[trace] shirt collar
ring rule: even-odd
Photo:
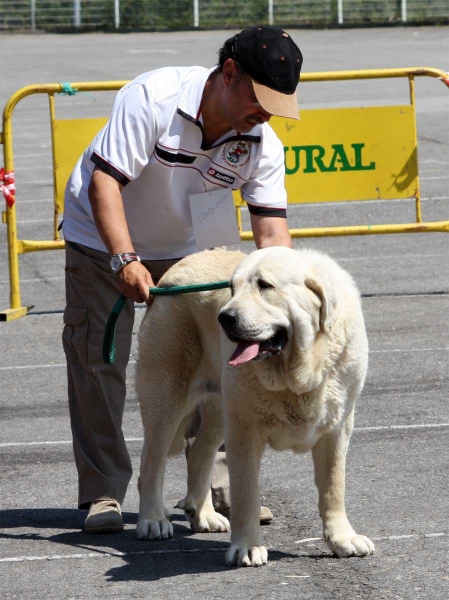
[[[188,115],[193,119],[197,121],[205,85],[210,75],[215,71],[216,67],[209,69],[202,69],[193,74],[186,84],[177,107],[185,114]]]
[[[199,115],[203,93],[207,81],[210,76],[218,67],[214,67],[210,69],[201,69],[192,76],[188,81],[182,93],[178,106],[178,114],[198,125],[202,130],[202,116]],[[256,125],[251,131],[246,134],[242,134],[234,130],[230,130],[219,139],[215,143],[212,147],[216,147],[228,141],[239,140],[245,140],[256,143],[260,143],[261,125]]]

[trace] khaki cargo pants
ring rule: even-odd
[[[113,364],[105,364],[102,355],[103,336],[108,318],[120,294],[115,275],[110,271],[110,255],[66,241],[66,307],[64,313],[63,345],[67,362],[68,394],[74,453],[79,485],[78,500],[79,508],[88,508],[91,502],[104,498],[112,498],[123,503],[132,472],[131,462],[122,431],[122,423],[126,394],[126,368],[129,360],[134,320],[134,304],[132,300],[127,301],[117,322],[115,360]],[[229,482],[225,453],[219,451],[213,475],[212,492],[215,507],[219,509],[229,508]],[[143,261],[156,282],[177,260]]]

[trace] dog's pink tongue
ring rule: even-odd
[[[229,365],[234,366],[247,362],[251,360],[256,357],[259,352],[260,343],[256,342],[248,342],[240,341],[235,350],[230,358],[228,362]]]

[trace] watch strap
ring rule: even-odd
[[[122,258],[122,260],[126,260],[128,258],[134,258],[140,260],[138,256],[135,252],[125,252],[123,253],[119,253],[111,255],[114,256],[118,256]]]
[[[117,274],[120,271],[129,263],[135,261],[141,261],[139,256],[134,252],[127,252],[123,253],[117,253],[111,256],[111,265],[113,272]],[[120,260],[118,269],[114,263],[117,258]]]

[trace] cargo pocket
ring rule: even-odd
[[[79,307],[68,305],[64,312],[63,321],[65,325],[62,336],[64,348],[68,363],[81,363],[87,366],[88,362],[88,352],[87,348],[88,332],[88,309],[85,307]]]

